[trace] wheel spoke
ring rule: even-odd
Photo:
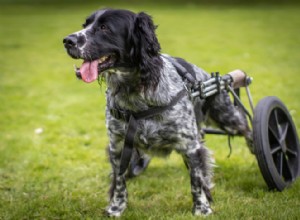
[[[274,112],[275,122],[278,127],[280,125],[279,120],[278,113],[277,109],[274,109]]]
[[[279,145],[280,143],[280,138],[278,134],[279,133],[275,131],[275,127],[274,129],[269,123],[268,129],[269,127],[269,131],[271,131],[272,136],[275,138],[278,143]]]
[[[284,124],[279,125],[279,133],[280,143],[283,143],[284,142],[286,138],[289,125],[288,123],[284,123]]]
[[[274,137],[273,140],[277,142],[279,145],[280,143],[280,128],[279,124],[278,115],[277,109],[273,109],[275,110],[271,113],[269,120],[268,129],[269,130],[269,134],[270,134]]]
[[[283,160],[284,165],[285,169],[284,170],[284,176],[285,178],[290,180],[294,180],[293,170],[292,169],[289,163],[289,161],[286,155],[284,155]]]
[[[277,164],[277,169],[281,177],[283,173],[283,156],[284,156],[282,152],[279,154],[278,154],[277,158],[277,162],[276,166]]]
[[[281,146],[279,146],[281,145],[277,146],[271,149],[271,153],[272,155],[276,153],[281,150]]]
[[[297,157],[298,155],[298,153],[296,151],[292,150],[289,148],[287,148],[287,152],[286,153],[294,157]]]

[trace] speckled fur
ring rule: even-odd
[[[160,115],[146,120],[140,120],[134,146],[150,155],[167,156],[174,150],[182,155],[190,173],[193,199],[194,202],[193,213],[197,215],[202,214],[206,215],[211,213],[210,203],[212,200],[210,189],[212,185],[212,167],[213,163],[210,153],[204,145],[201,134],[201,124],[204,118],[202,115],[201,108],[204,104],[199,98],[191,99],[188,93],[171,109]],[[168,59],[162,56],[163,64],[160,80],[155,90],[141,91],[135,90],[138,86],[136,79],[138,72],[125,74],[125,72],[111,71],[106,71],[106,81],[108,82],[106,119],[110,142],[109,149],[111,155],[115,179],[118,172],[123,145],[127,124],[125,121],[115,119],[108,110],[111,107],[119,106],[119,108],[137,112],[145,110],[152,106],[156,106],[167,105],[178,92],[185,88],[185,84]],[[243,115],[239,113],[230,101],[227,93],[222,93],[211,98],[206,104],[208,107],[207,115],[213,118],[222,129],[249,134],[248,126]],[[209,78],[209,75],[199,68],[191,64],[199,80],[205,80]],[[128,77],[128,82],[119,83],[116,88],[116,83],[109,83],[119,81],[125,76]],[[112,190],[112,197],[116,196],[120,192]],[[125,195],[121,195],[124,199],[124,203],[126,203]],[[199,109],[193,109],[197,105]],[[119,184],[123,184],[122,180]]]
[[[124,175],[119,175],[119,169],[124,140],[128,123],[113,117],[110,112],[109,108],[117,108],[134,112],[140,112],[156,106],[167,106],[175,96],[187,86],[170,61],[172,57],[160,54],[160,46],[154,32],[155,27],[150,16],[142,12],[137,14],[124,10],[105,9],[94,13],[86,22],[85,29],[72,35],[80,39],[81,45],[74,48],[69,45],[68,52],[72,57],[93,60],[103,56],[104,51],[116,54],[119,64],[101,73],[107,84],[106,98],[107,103],[106,114],[106,124],[110,141],[108,149],[113,172],[110,193],[110,205],[105,209],[108,216],[120,216],[126,208],[127,202],[126,180]],[[244,116],[232,104],[227,93],[223,92],[206,100],[200,100],[200,98],[191,98],[187,89],[186,95],[171,108],[159,115],[138,121],[138,126],[135,138],[134,147],[140,151],[150,155],[166,156],[175,151],[181,154],[189,171],[191,180],[191,189],[193,200],[193,214],[198,215],[207,215],[213,212],[210,206],[212,199],[210,191],[212,186],[213,164],[210,151],[205,147],[201,130],[201,126],[209,116],[222,128],[232,133],[238,132],[243,134],[247,139],[251,139],[251,134]],[[189,71],[194,72],[198,80],[206,80],[210,77],[206,72],[194,65],[184,61],[184,65]],[[99,28],[101,22],[108,26],[102,33]],[[126,67],[122,67],[121,63],[127,63]]]

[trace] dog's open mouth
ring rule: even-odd
[[[96,60],[91,61],[85,60],[84,61],[80,68],[76,68],[76,76],[84,81],[84,82],[89,83],[90,83],[96,80],[97,79],[99,74],[107,69],[112,68],[115,62],[115,60],[116,60],[114,55],[105,55]]]

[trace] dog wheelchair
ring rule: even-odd
[[[227,74],[222,76],[217,72],[211,74],[211,78],[205,81],[198,81],[179,64],[173,63],[180,75],[189,83],[193,85],[190,93],[192,98],[199,97],[205,99],[222,91],[225,90],[232,94],[234,100],[234,104],[240,108],[245,115],[252,126],[253,140],[253,149],[249,149],[255,155],[262,175],[269,189],[281,191],[292,184],[300,174],[300,149],[299,140],[296,129],[291,116],[288,110],[281,100],[273,96],[269,96],[264,98],[254,107],[249,87],[253,79],[240,70],[236,70]],[[137,175],[146,168],[151,158],[137,156],[129,164],[128,175],[132,177]],[[247,95],[251,111],[250,113],[240,99],[240,90],[243,86],[246,90]],[[203,129],[204,134],[226,135],[233,136],[223,130],[208,128]],[[229,137],[229,145],[231,150],[230,138]],[[137,150],[136,154],[140,154]]]
[[[236,70],[220,77],[219,73],[213,73],[210,79],[204,82],[200,82],[198,88],[190,95],[195,96],[199,96],[204,99],[225,89],[231,93],[234,99],[234,104],[240,107],[248,118],[252,126],[253,138],[253,152],[255,155],[262,175],[269,189],[273,189],[281,191],[293,183],[300,174],[300,149],[299,140],[296,129],[291,116],[288,110],[281,100],[273,96],[262,98],[254,109],[254,107],[249,87],[253,79],[240,70]],[[245,105],[241,102],[240,95],[240,87],[245,87],[252,114],[246,109]],[[220,134],[229,135],[225,131],[212,129],[204,129],[205,134]]]

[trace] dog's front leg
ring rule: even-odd
[[[123,213],[127,206],[127,196],[128,198],[126,186],[125,175],[119,175],[119,169],[121,154],[121,152],[117,151],[117,147],[116,149],[112,143],[111,143],[109,147],[109,156],[113,171],[110,192],[110,203],[106,210],[107,215],[113,217],[119,217]]]
[[[210,156],[208,151],[199,141],[195,141],[193,148],[189,150],[185,153],[184,158],[186,164],[189,169],[191,181],[191,190],[193,198],[193,215],[208,215],[212,213],[212,210],[209,203],[213,200],[210,193],[211,181],[212,174],[211,167],[212,166]]]

